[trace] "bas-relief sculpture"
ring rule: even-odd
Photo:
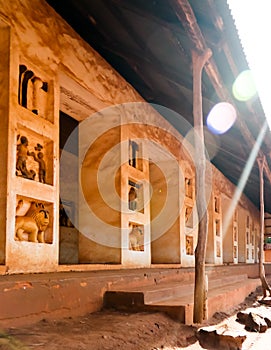
[[[42,203],[32,202],[28,210],[24,216],[16,216],[15,221],[15,240],[20,241],[28,241],[38,243],[45,243],[44,233],[47,228],[49,224],[49,211],[45,209],[44,205]],[[21,198],[18,202],[16,209],[16,213],[19,213],[21,208],[24,204],[24,202]]]
[[[234,259],[237,259],[237,246],[234,246],[233,249],[233,255]]]
[[[17,146],[16,172],[16,175],[23,177],[27,179],[34,180],[37,173],[32,169],[27,169],[27,162],[28,156],[33,157],[38,164],[38,168],[39,182],[45,183],[46,173],[46,164],[44,160],[44,155],[41,151],[44,147],[38,143],[34,150],[38,153],[28,151],[28,147],[29,143],[27,137],[18,135],[16,139],[21,141]]]
[[[31,155],[33,156],[34,160],[38,163],[39,167],[39,182],[44,183],[45,183],[46,171],[46,167],[44,159],[44,155],[41,151],[41,149],[44,147],[38,143],[36,147],[35,148],[36,152],[37,150],[38,152],[36,155],[33,151]]]
[[[135,187],[133,186],[131,186],[129,192],[128,197],[129,209],[135,211],[137,210],[137,191]]]
[[[28,149],[28,141],[27,137],[18,135],[17,139],[21,140],[20,141],[20,142],[17,146],[17,151],[16,170],[16,174],[17,176],[21,176],[28,179],[34,180],[36,174],[34,170],[28,170],[26,164],[28,156],[32,155],[32,154]]]
[[[28,69],[25,65],[20,65],[19,68],[19,104],[33,112],[35,114],[40,116],[45,117],[44,113],[45,113],[47,101],[48,84],[49,83],[45,82],[32,71]]]
[[[192,179],[187,177],[185,179],[185,196],[192,199],[193,197],[193,188]]]
[[[193,255],[194,253],[193,238],[193,236],[190,236],[186,235],[186,254],[189,255]]]
[[[143,226],[131,225],[129,227],[131,230],[129,234],[129,250],[140,251],[144,251],[144,235]]]

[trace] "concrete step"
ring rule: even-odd
[[[192,324],[193,320],[194,288],[193,284],[167,283],[169,284],[162,284],[149,287],[151,286],[146,286],[143,288],[137,288],[122,290],[107,291],[104,296],[104,306],[121,310],[140,311],[158,311],[165,312],[174,318],[186,324]],[[209,281],[208,300],[207,304],[208,308],[208,319],[216,312],[221,311],[225,312],[234,306],[240,303],[253,291],[260,285],[260,279],[250,279],[245,275],[239,276],[228,276],[221,279],[217,278]]]
[[[131,295],[135,299],[139,298],[144,301],[145,304],[149,304],[153,303],[157,301],[166,300],[173,297],[177,296],[190,294],[194,287],[194,283],[185,283],[181,281],[176,282],[172,282],[149,285],[143,286],[139,286],[141,285],[135,287],[129,288],[129,286],[120,289],[119,287],[111,288],[110,292],[114,293],[116,295],[121,292]],[[142,294],[142,298],[138,296]]]
[[[213,278],[209,279],[208,284],[208,285],[210,289],[220,287],[231,284],[237,282],[245,281],[248,279],[248,275],[246,274],[242,274],[238,275],[233,275],[223,276],[219,278]]]
[[[118,285],[116,288],[112,287],[111,290],[116,292],[120,291],[136,295],[139,293],[143,293],[143,299],[145,304],[150,304],[160,300],[164,300],[169,299],[175,296],[181,296],[189,294],[193,291],[194,287],[194,283],[190,281],[179,281],[171,282],[171,281],[167,283],[163,282],[158,284],[146,285],[147,286],[138,285],[134,287],[126,286],[120,289]],[[208,284],[210,289],[227,285],[235,282],[246,281],[248,277],[246,273],[241,275],[235,275],[223,276],[222,278],[218,278],[209,280]]]

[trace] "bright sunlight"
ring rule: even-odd
[[[271,70],[270,66],[271,58],[271,47],[270,43],[271,23],[270,19],[271,5],[271,0],[227,0],[229,6],[232,12],[244,51],[246,55],[249,66],[252,72],[261,102],[270,128],[271,128],[271,105],[270,92]]]

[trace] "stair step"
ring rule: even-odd
[[[177,282],[171,283],[165,283],[157,284],[149,286],[142,286],[131,288],[122,288],[120,291],[118,288],[110,291],[115,292],[125,292],[133,295],[137,298],[138,293],[143,295],[144,303],[149,304],[158,300],[165,300],[171,298],[175,296],[184,295],[190,294],[194,287],[194,284],[190,283]]]
[[[170,283],[166,284],[161,283],[160,285],[148,286],[122,290],[106,291],[104,298],[104,307],[112,307],[120,310],[141,311],[159,311],[168,313],[171,316],[186,324],[192,324],[193,320],[194,288],[193,284]],[[221,279],[214,279],[209,283],[208,298],[208,318],[218,311],[227,311],[230,307],[241,303],[249,293],[255,290],[260,284],[260,279],[248,279],[246,274],[239,276],[228,276]]]
[[[233,275],[223,276],[219,278],[214,278],[210,279],[208,283],[209,289],[215,288],[221,286],[221,287],[227,285],[237,282],[243,281],[247,281],[248,277],[247,274],[243,274],[241,275]]]

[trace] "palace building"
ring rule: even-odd
[[[92,285],[85,273],[98,272],[94,296],[87,306],[76,306],[80,312],[98,310],[101,306],[103,293],[111,283],[118,285],[119,278],[135,283],[137,271],[146,285],[147,274],[174,273],[174,277],[187,273],[192,282],[200,217],[197,210],[196,162],[199,156],[197,149],[198,130],[194,126],[193,112],[195,105],[193,90],[194,70],[192,52],[199,57],[209,48],[213,54],[204,65],[201,84],[201,92],[206,158],[205,187],[208,222],[206,265],[214,279],[219,274],[257,277],[260,229],[260,177],[257,159],[264,159],[265,218],[265,260],[270,261],[271,234],[269,227],[271,208],[268,197],[271,192],[270,134],[258,95],[247,102],[235,100],[231,88],[238,74],[249,68],[226,2],[205,1],[92,1],[86,4],[82,1],[25,0],[1,1],[0,11],[1,93],[0,103],[2,151],[0,206],[0,269],[4,284],[19,275],[24,281],[34,275],[42,276],[76,273],[81,283],[89,283],[87,298]],[[218,102],[229,102],[236,110],[236,119],[231,128],[223,134],[206,128],[206,116]],[[248,164],[256,142],[265,127],[265,133],[257,154]],[[31,287],[40,289],[36,278]],[[20,317],[27,316],[27,311],[22,311]],[[39,313],[46,306],[38,305]],[[0,321],[8,318],[3,312]],[[13,302],[7,297],[2,303]]]

